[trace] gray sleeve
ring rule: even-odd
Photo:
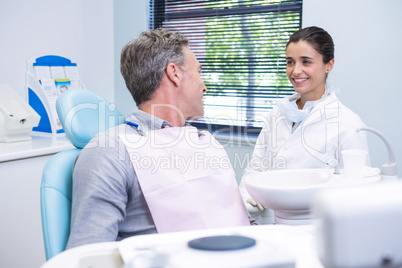
[[[128,200],[128,195],[133,183],[133,172],[125,148],[120,147],[114,138],[108,138],[103,145],[99,143],[91,148],[84,148],[80,153],[76,161],[73,173],[73,191],[72,202],[71,231],[69,240],[66,249],[85,244],[108,241],[116,241],[119,230],[119,225],[124,219],[126,215],[126,208]],[[122,153],[125,157],[121,157]]]

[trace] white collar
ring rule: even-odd
[[[325,88],[325,91],[321,98],[317,100],[313,101],[306,101],[305,105],[304,105],[302,110],[305,110],[312,106],[314,107],[317,104],[323,101],[328,97],[332,95],[334,95],[339,92],[339,89],[331,86]],[[287,98],[289,102],[295,101],[293,102],[295,102],[300,99],[300,93],[296,93]]]

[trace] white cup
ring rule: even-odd
[[[365,166],[367,157],[368,156],[368,152],[364,150],[343,150],[341,153],[343,158],[344,168],[345,177],[350,178],[362,178],[364,175]]]

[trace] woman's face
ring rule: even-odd
[[[310,100],[311,101],[320,99],[325,91],[325,83],[328,72],[332,70],[334,62],[334,58],[328,63],[324,65],[322,55],[316,51],[312,45],[306,41],[300,41],[296,43],[293,42],[289,44],[286,50],[286,54],[287,66],[286,70],[288,78],[294,87],[296,92],[300,93],[302,97],[306,101]]]

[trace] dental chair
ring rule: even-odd
[[[49,160],[45,166],[43,171],[40,192],[42,225],[46,259],[48,260],[57,254],[65,250],[70,232],[71,202],[72,198],[72,172],[74,163],[79,153],[96,134],[124,122],[124,118],[118,110],[104,98],[93,92],[85,89],[70,89],[59,96],[56,103],[57,113],[66,135],[70,141],[76,148],[64,151],[58,153]]]

